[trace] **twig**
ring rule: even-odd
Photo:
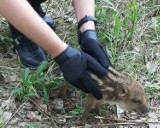
[[[0,126],[1,127],[5,127],[10,121],[18,112],[25,104],[28,100],[27,98],[26,101],[22,104],[21,105],[11,117],[10,119]]]
[[[29,97],[29,100],[39,108],[41,112],[42,113],[49,119],[51,120],[54,126],[54,128],[58,128],[56,124],[54,119],[49,117],[43,109],[39,106],[31,99]]]
[[[99,117],[97,118],[102,119],[112,121],[122,122],[135,123],[160,123],[160,121],[149,121],[135,120],[129,120],[117,119],[107,118],[103,117]]]
[[[148,108],[153,109],[160,110],[160,108],[154,107],[150,107]]]
[[[136,125],[138,123],[131,123],[125,122],[127,123],[114,123],[104,124],[96,125],[99,126],[108,126],[121,125]]]
[[[13,68],[5,66],[0,66],[0,68],[10,70],[16,70],[20,68]]]
[[[96,127],[101,128],[99,127],[109,126],[122,125],[136,125],[136,123],[111,123],[107,124],[103,124],[93,125],[89,125],[89,127]],[[74,128],[84,128],[86,126],[77,126]]]
[[[63,42],[64,42],[67,34],[66,32],[63,38]]]
[[[118,122],[125,123],[131,123],[135,124],[140,123],[160,123],[160,121],[149,121],[135,120],[130,120],[116,119],[111,118],[99,117],[95,116],[94,118],[99,119],[104,119],[105,120]],[[63,116],[59,117],[54,117],[54,119],[58,119],[65,118],[67,119],[81,117],[79,116]],[[91,117],[90,116],[90,118],[91,118]]]
[[[63,116],[63,115],[59,117],[52,117],[55,119],[60,119],[64,118],[68,119],[80,117],[81,116]]]
[[[20,81],[16,86],[15,88],[17,88],[21,83]],[[9,100],[10,100],[13,94],[11,94],[8,99]]]
[[[124,125],[137,125],[137,123],[131,123],[125,122],[127,123],[115,123],[101,124],[93,125],[89,125],[89,127],[96,127],[100,128],[103,127],[104,128],[104,125],[106,127],[107,126],[111,126]],[[77,126],[74,128],[84,128],[86,126]]]

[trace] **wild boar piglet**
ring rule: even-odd
[[[131,110],[136,111],[140,113],[145,113],[149,112],[146,101],[146,98],[143,86],[133,78],[132,79],[129,75],[120,73],[111,67],[109,67],[108,72],[109,73],[105,76],[100,76],[93,74],[95,73],[90,73],[91,77],[94,81],[96,85],[101,92],[103,96],[103,99],[99,100],[96,100],[92,94],[88,94],[88,95],[84,110],[82,115],[83,119],[86,119],[87,116],[91,110],[92,109],[97,110],[95,111],[100,112],[100,108],[102,104],[107,103],[116,104],[117,102],[120,107],[121,108],[125,110]]]

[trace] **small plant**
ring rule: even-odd
[[[75,107],[77,108],[73,108],[68,114],[68,115],[73,116],[82,114],[82,111],[83,109],[79,107]]]
[[[30,124],[29,124],[28,128],[38,128],[38,126],[32,123]]]
[[[44,85],[44,81],[47,81],[49,79],[43,72],[43,71],[47,65],[47,61],[44,61],[37,69],[35,72],[31,73],[30,74],[30,70],[31,69],[27,68],[24,70],[24,74],[21,79],[19,87],[11,91],[11,94],[16,94],[19,101],[23,101],[24,98],[33,96],[37,97],[39,96],[37,92],[36,87],[38,87],[42,90],[45,103],[47,104],[48,102],[48,96],[46,86]]]
[[[155,42],[159,42],[160,41],[159,37],[160,39],[160,18],[158,17],[152,17],[152,20],[153,28],[155,32],[156,39],[157,41]]]
[[[108,0],[103,0],[104,4],[104,6],[100,6],[96,7],[96,16],[101,24],[102,27],[102,25],[105,27],[101,28],[100,26],[99,30],[100,29],[99,35],[100,42],[102,42],[104,46],[108,46],[109,47],[107,50],[112,60],[113,65],[117,63],[117,59],[119,55],[118,52],[119,49],[118,48],[120,45],[123,45],[123,47],[127,47],[129,41],[130,42],[132,40],[136,27],[136,22],[139,14],[137,9],[137,5],[135,0],[130,1],[129,0],[125,6],[123,15],[122,17],[121,10],[117,8],[119,7],[114,6],[114,4]],[[123,49],[121,49],[119,50],[123,51]]]
[[[126,31],[125,40],[132,40],[132,37],[135,31],[135,27],[137,19],[138,14],[136,2],[137,1],[133,0],[129,2],[128,2],[126,11],[125,12],[125,16],[123,22],[123,27],[128,31]]]
[[[3,128],[4,123],[5,125],[5,120],[1,115],[0,118],[0,128]]]
[[[114,43],[111,43],[111,45],[112,49],[111,47],[112,57],[113,63],[116,63],[117,57],[117,49],[119,40],[120,30],[120,20],[118,15],[115,15],[114,20],[115,24],[114,22],[114,34],[115,38],[113,39],[115,39]]]

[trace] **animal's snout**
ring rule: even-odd
[[[141,108],[141,113],[143,113],[144,114],[149,112],[150,111],[148,107],[147,106],[143,106],[145,107]]]

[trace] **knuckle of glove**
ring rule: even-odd
[[[87,38],[88,39],[84,39],[82,44],[81,45],[82,50],[87,53],[89,54],[98,60],[104,67],[108,69],[109,65],[111,66],[112,65],[109,59],[109,57],[107,53],[104,49],[102,45],[100,44],[98,40]]]
[[[97,41],[93,39],[85,39],[81,45],[82,50],[85,50],[89,52],[93,52],[93,53],[99,49],[101,48],[99,43],[97,43]]]
[[[68,47],[63,53],[56,58],[55,59],[55,60],[59,65],[64,77],[64,79],[74,86],[80,89],[85,92],[89,92],[88,91],[82,83],[83,77],[85,77],[84,73],[85,75],[87,67],[87,66],[86,62],[87,64],[87,60],[84,55],[83,57],[82,54],[82,53],[77,50],[70,47]]]
[[[73,57],[71,58],[64,63],[60,66],[60,69],[63,73],[64,78],[69,82],[73,83],[72,84],[76,83],[79,79],[81,79],[83,73],[81,69],[82,69],[82,67],[79,62],[81,62],[77,59],[75,58],[77,57]]]

